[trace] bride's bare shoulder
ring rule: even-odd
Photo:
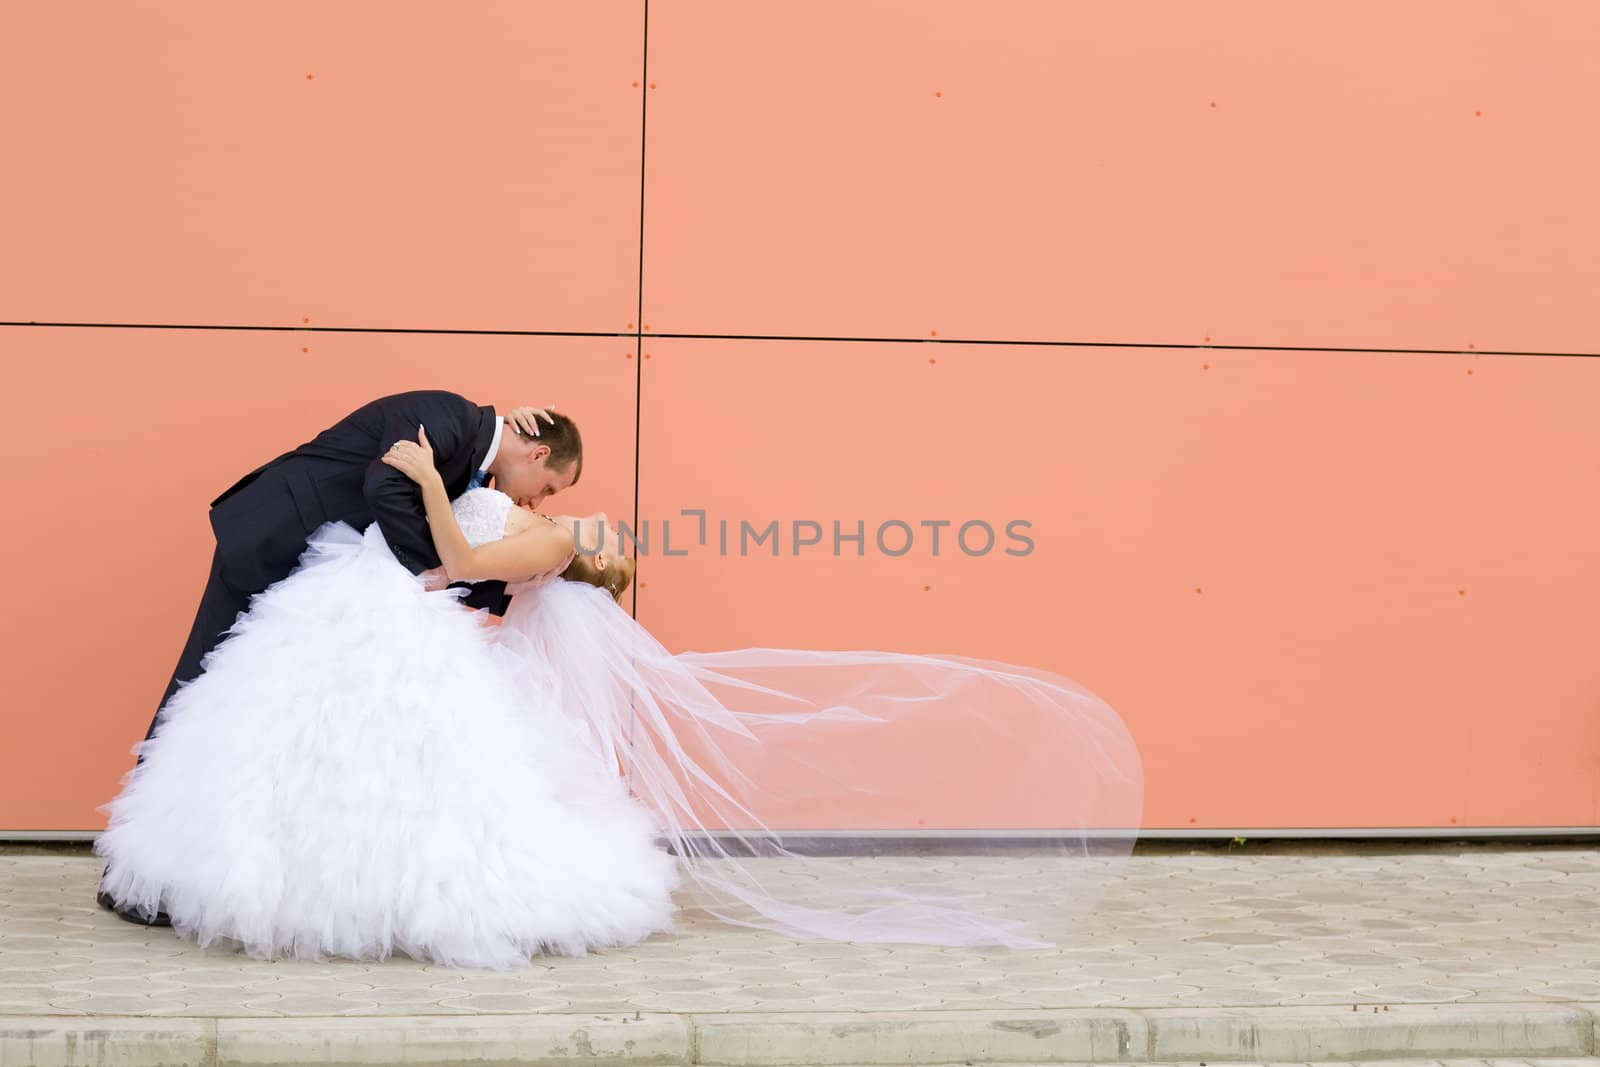
[[[513,506],[507,515],[505,533],[506,538],[514,537],[537,527],[540,531],[548,530],[558,534],[563,533],[562,528],[549,517],[522,507]]]
[[[548,525],[539,515],[524,508],[513,506],[507,514],[505,533],[506,537],[513,537],[526,531],[536,523]]]

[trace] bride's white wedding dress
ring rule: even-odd
[[[514,676],[495,661],[504,654],[454,592],[430,592],[393,557],[375,523],[361,535],[339,522],[314,533],[296,571],[255,597],[199,677],[173,695],[120,795],[108,805],[109,823],[94,849],[109,860],[105,888],[119,904],[166,908],[175,930],[205,943],[235,941],[253,956],[380,958],[398,952],[455,966],[504,968],[524,964],[533,953],[581,954],[591,947],[628,944],[671,926],[677,861],[654,843],[655,823],[612,766],[608,769],[553,703],[553,678],[525,663]],[[474,545],[503,536],[511,500],[488,489],[459,497],[454,511]]]
[[[565,565],[518,587],[501,625],[487,626],[450,591],[430,591],[394,559],[375,523],[363,535],[338,522],[314,533],[295,573],[255,597],[199,677],[174,693],[116,800],[95,850],[109,860],[103,887],[121,905],[166,909],[178,934],[240,946],[253,957],[382,959],[396,952],[457,967],[520,968],[538,953],[580,954],[674,929],[675,897],[723,922],[803,938],[1049,948],[1100,896],[1131,849],[1142,816],[1143,770],[1132,738],[1112,708],[1070,679],[1017,665],[948,656],[758,648],[671,655],[601,589],[554,578]],[[473,545],[503,537],[513,502],[501,492],[477,488],[451,506]],[[925,851],[922,834],[943,847],[959,837],[959,865],[904,857],[905,843]]]

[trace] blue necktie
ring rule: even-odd
[[[486,479],[486,471],[479,470],[475,472],[467,487],[469,491],[483,486]]]

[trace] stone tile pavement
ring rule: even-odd
[[[791,940],[705,920],[684,919],[676,932],[584,957],[541,957],[518,973],[459,971],[413,961],[260,961],[122,922],[93,901],[101,863],[82,846],[0,848],[0,1065],[25,1031],[36,1062],[77,1062],[52,1057],[56,1045],[86,1055],[85,1034],[121,1032],[123,1050],[161,1033],[216,1062],[244,1062],[246,1034],[269,1043],[273,1062],[303,1062],[288,1053],[295,1033],[325,1052],[344,1034],[374,1056],[373,1034],[408,1043],[405,1062],[425,1062],[466,1040],[488,1062],[494,1026],[511,1027],[520,1058],[539,1032],[549,1037],[543,1060],[730,1063],[1061,1062],[1072,1060],[1320,1060],[1453,1056],[1586,1057],[1595,1055],[1595,1013],[1600,1010],[1600,849],[1595,843],[1307,844],[1251,842],[1242,848],[1146,841],[1120,867],[1117,883],[1056,949],[1022,951]],[[989,868],[957,855],[855,861],[925,865],[936,877],[997,878],[1016,893],[1018,870]],[[596,1050],[616,1036],[615,1055]]]

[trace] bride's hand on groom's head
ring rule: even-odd
[[[547,405],[543,408],[523,406],[512,409],[505,417],[518,432],[525,436],[540,437],[538,418],[542,417],[553,426],[555,421],[550,412],[554,410],[553,405]]]
[[[381,458],[384,463],[399,470],[419,486],[425,486],[431,481],[442,481],[434,463],[434,454],[424,428],[419,426],[418,440],[414,442],[403,440],[395,442]]]

